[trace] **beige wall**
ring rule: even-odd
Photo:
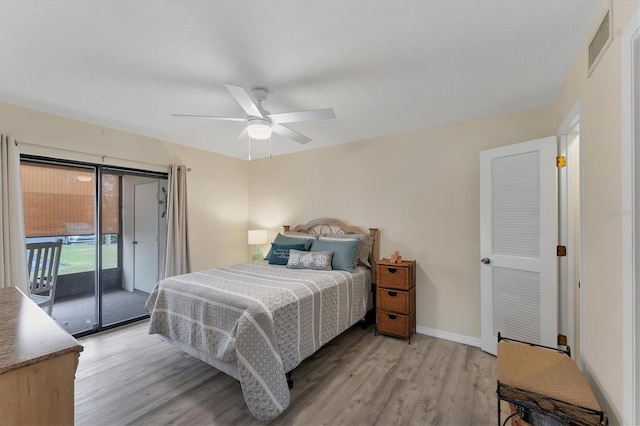
[[[250,162],[249,172],[249,226],[270,229],[272,239],[283,224],[296,224],[320,217],[334,217],[362,227],[378,227],[381,232],[380,254],[387,257],[398,249],[404,258],[417,260],[417,323],[419,327],[480,339],[479,154],[482,150],[552,135],[551,109],[547,107],[425,129],[343,145]]]
[[[246,234],[248,215],[247,201],[248,175],[248,165],[246,161],[226,157],[212,153],[70,119],[0,103],[0,131],[27,144],[19,144],[20,152],[101,163],[101,155],[107,155],[104,163],[167,172],[167,167],[154,166],[146,163],[165,165],[176,163],[184,164],[192,169],[188,176],[188,195],[192,265],[195,270],[230,264],[247,260]],[[78,151],[96,155],[83,155],[65,150]],[[38,144],[48,148],[32,146],[28,144]],[[123,161],[116,158],[125,158],[132,161]]]
[[[583,206],[583,279],[582,284],[584,303],[584,349],[585,373],[609,414],[612,424],[618,424],[623,409],[622,402],[622,218],[614,215],[607,215],[605,211],[622,210],[621,141],[621,58],[620,33],[639,6],[636,0],[613,0],[614,39],[591,76],[587,79],[587,47],[591,34],[585,41],[553,105],[553,116],[554,128],[558,128],[577,101],[582,101],[582,117],[581,146],[583,186],[582,190]],[[601,15],[593,25],[593,31],[601,21]]]

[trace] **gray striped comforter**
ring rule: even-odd
[[[250,411],[259,420],[272,420],[287,408],[290,396],[285,374],[330,340],[364,317],[370,285],[369,269],[359,267],[352,273],[341,271],[294,270],[260,261],[207,270],[169,278],[161,281],[156,285],[145,306],[151,315],[149,334],[161,333],[211,356],[227,362],[237,362],[243,394]]]

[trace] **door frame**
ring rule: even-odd
[[[636,76],[640,70],[640,8],[635,13],[621,33],[621,83],[622,155],[622,225],[623,287],[622,314],[623,332],[622,336],[623,352],[623,423],[628,424],[640,424],[640,361],[640,277],[640,238],[637,234],[640,230],[640,195],[640,166],[640,120],[636,119],[640,103],[640,78]]]
[[[569,139],[569,135],[578,125],[578,133],[582,134],[582,101],[578,100],[558,129],[558,155],[567,157],[567,166],[559,169],[559,201],[558,205],[559,223],[559,244],[567,246],[568,256],[558,258],[558,283],[559,293],[563,290],[566,297],[559,299],[558,312],[559,324],[566,323],[566,329],[559,328],[559,333],[566,333],[569,347],[575,347],[575,296],[573,283],[575,282],[574,269],[574,250],[571,246],[575,239],[574,228],[575,207],[571,202],[574,192],[582,193],[582,173],[579,178],[578,188],[574,187],[571,177],[575,168],[582,169],[581,155],[577,159],[573,158]],[[580,353],[579,367],[584,371],[584,363],[583,350],[584,346],[583,307],[582,291],[579,295],[579,317]],[[580,265],[578,281],[582,282],[583,230],[583,215],[582,196],[580,200],[578,215],[580,222],[580,257],[579,261]]]
[[[66,159],[62,157],[22,153],[19,160],[50,165],[59,165],[72,167],[91,168],[95,176],[94,199],[96,249],[94,253],[95,259],[94,274],[94,311],[93,315],[94,321],[90,329],[73,334],[78,338],[148,318],[148,314],[107,325],[103,325],[103,307],[102,246],[101,218],[102,210],[101,206],[102,194],[102,177],[104,173],[120,173],[148,177],[166,181],[168,177],[167,172],[161,172],[98,164],[85,161]],[[118,267],[122,268],[123,263],[121,245],[118,254]],[[120,235],[123,235],[122,220],[120,226]]]

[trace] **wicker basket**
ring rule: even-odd
[[[526,416],[525,415],[525,409],[512,403],[508,403],[511,410],[511,414],[515,414],[510,420],[512,426],[532,426],[527,422],[522,418]]]
[[[563,426],[564,423],[544,414],[528,410],[524,407],[509,402],[509,406],[512,414],[517,413],[517,414],[510,418],[512,426]]]
[[[411,310],[415,309],[415,287],[413,287],[408,291],[399,291],[392,289],[378,287],[377,294],[378,305],[379,309],[391,312],[395,312],[404,314],[408,314]]]
[[[377,282],[381,287],[398,289],[403,290],[408,290],[415,285],[415,261],[403,261],[397,264],[390,263],[388,259],[383,259],[377,262]]]
[[[377,316],[378,332],[403,337],[411,337],[412,325],[410,319],[410,315],[405,315],[393,312],[389,312],[378,309],[377,312]]]

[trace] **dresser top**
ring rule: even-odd
[[[83,350],[82,346],[39,307],[26,296],[16,288],[0,288],[0,374],[70,352],[79,352]]]

